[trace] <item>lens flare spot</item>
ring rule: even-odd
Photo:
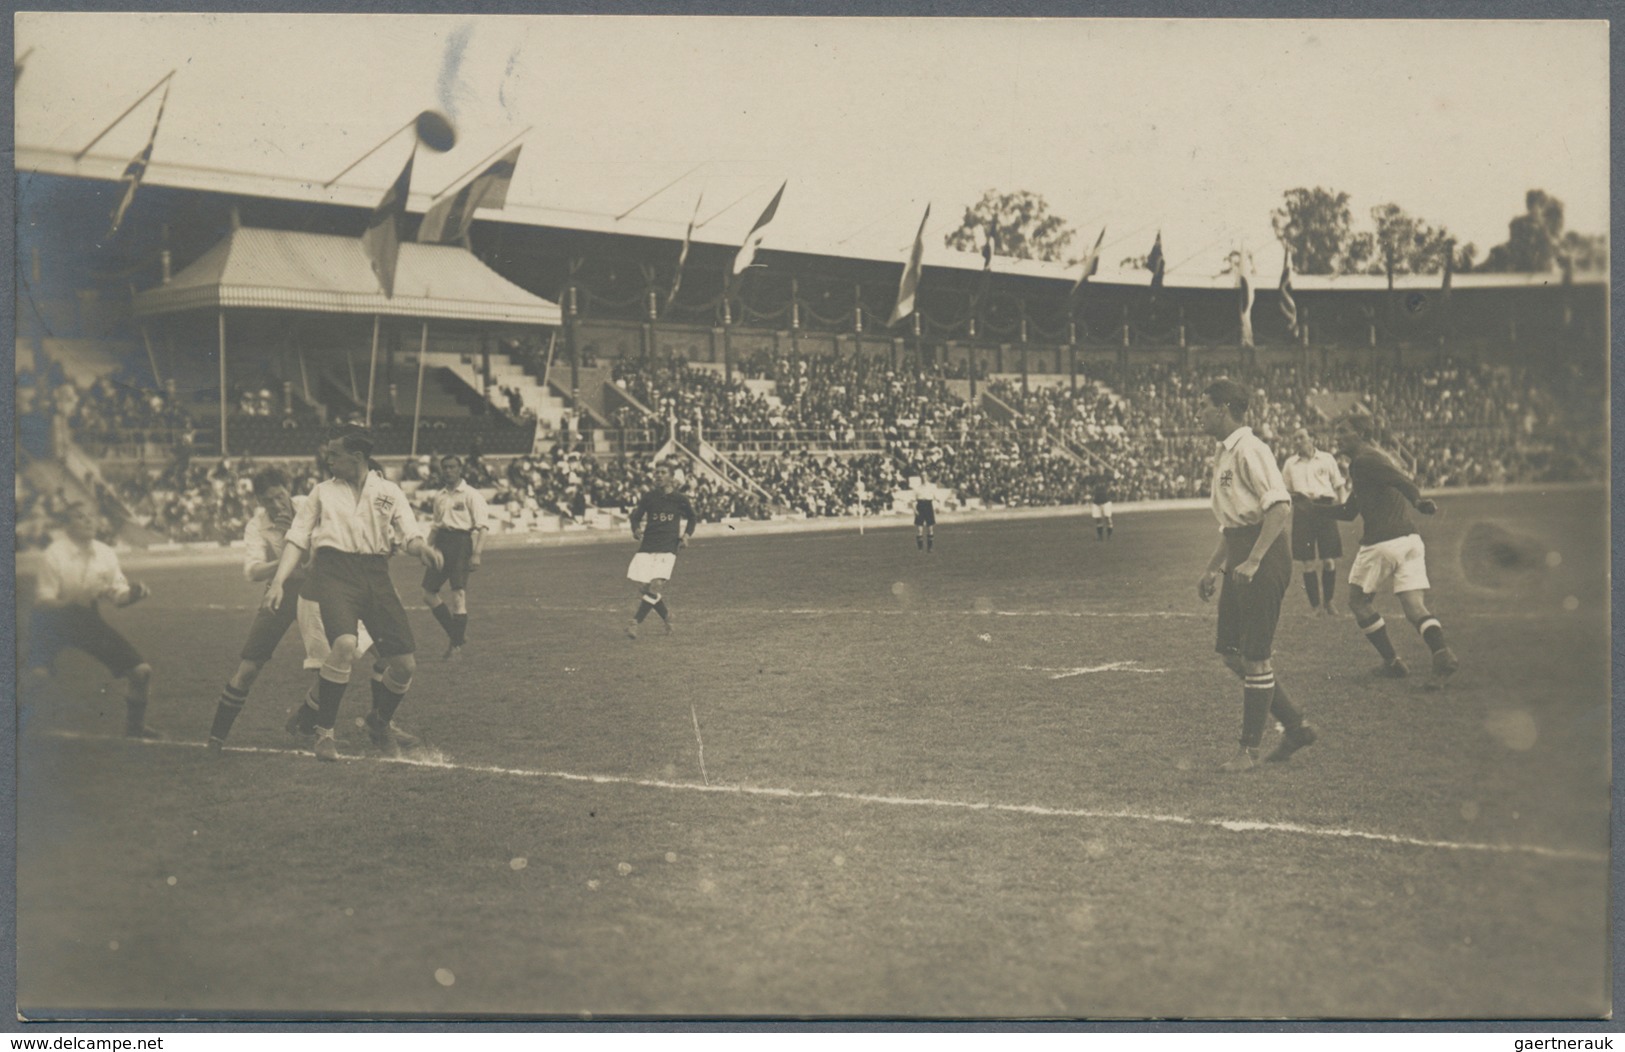
[[[524,870],[528,865],[528,860],[523,857],[515,857],[510,862],[510,868],[515,871]]]
[[[1532,748],[1538,739],[1538,730],[1535,719],[1528,711],[1520,709],[1504,709],[1490,714],[1485,721],[1485,730],[1505,747],[1517,751],[1526,751]]]
[[[450,987],[454,985],[456,980],[454,973],[448,969],[442,968],[435,970],[434,977],[437,983],[444,987]]]

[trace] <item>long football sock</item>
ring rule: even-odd
[[[1097,524],[1095,528],[1097,535],[1097,540],[1103,541],[1105,536],[1105,528],[1103,524]]]
[[[1386,631],[1385,623],[1381,615],[1373,613],[1368,619],[1357,619],[1357,623],[1371,644],[1388,664],[1396,659],[1396,653]]]
[[[669,621],[670,614],[669,610],[663,600],[663,596],[656,596],[652,608],[656,614],[658,614],[663,621]]]
[[[313,722],[315,727],[331,729],[335,726],[340,705],[348,685],[347,682],[335,682],[324,676],[319,678],[317,688],[317,711]]]
[[[1318,578],[1315,572],[1311,571],[1302,574],[1305,590],[1312,608],[1319,608],[1321,600],[1321,591]]]
[[[1241,740],[1242,748],[1259,748],[1275,695],[1275,680],[1272,672],[1249,674],[1244,677],[1244,707]]]
[[[1107,539],[1110,539],[1113,533],[1113,526],[1112,522],[1109,518],[1106,523],[1106,535]]]
[[[1441,623],[1437,617],[1430,615],[1415,626],[1432,653],[1436,653],[1446,647],[1445,634]]]
[[[452,614],[453,630],[451,636],[451,644],[460,647],[466,644],[466,632],[468,617],[467,613]]]
[[[218,702],[210,732],[210,737],[224,741],[229,734],[234,721],[246,702],[248,695],[246,690],[239,690],[227,683]]]
[[[373,708],[380,723],[386,724],[392,720],[394,715],[410,686],[410,676],[403,682],[397,682],[388,671],[382,675],[374,678],[371,683]]]
[[[1321,573],[1321,589],[1325,603],[1329,606],[1334,596],[1337,574],[1335,569],[1323,569]]]
[[[1299,729],[1304,724],[1304,713],[1290,699],[1278,678],[1275,683],[1273,696],[1270,707],[1271,715],[1280,722],[1283,728],[1289,732]]]
[[[449,638],[455,641],[456,635],[454,616],[443,601],[430,606],[430,611],[446,632]]]
[[[649,593],[645,592],[640,595],[640,600],[639,605],[634,617],[635,623],[642,623],[646,618],[649,612],[659,600]]]

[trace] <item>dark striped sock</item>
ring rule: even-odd
[[[1324,602],[1329,605],[1333,598],[1335,592],[1336,578],[1336,569],[1323,569],[1321,573],[1321,589]]]
[[[1312,571],[1303,573],[1304,586],[1312,608],[1318,608],[1321,601],[1319,582],[1317,575]]]
[[[451,638],[455,640],[454,616],[445,603],[441,602],[433,605],[430,608],[432,614]]]
[[[669,620],[669,610],[663,600],[663,597],[657,597],[653,607],[654,612],[661,617],[662,620]]]
[[[229,734],[235,720],[246,702],[248,695],[247,690],[239,690],[227,683],[218,702],[210,732],[211,737],[224,741]]]
[[[1417,625],[1417,629],[1430,650],[1435,653],[1445,648],[1446,644],[1444,631],[1439,619],[1430,615]]]
[[[1385,622],[1380,615],[1374,613],[1367,619],[1357,619],[1357,623],[1372,646],[1376,649],[1386,662],[1392,662],[1397,655],[1386,631]]]
[[[652,608],[658,600],[647,593],[643,593],[640,597],[639,606],[634,617],[635,621],[639,623],[643,622]]]
[[[459,647],[466,644],[466,630],[469,616],[465,613],[452,614],[452,621],[453,629],[451,637],[452,644]]]
[[[371,684],[373,710],[377,715],[377,719],[384,724],[391,721],[403,698],[410,681],[404,684],[397,684],[386,674],[373,680]]]
[[[334,727],[339,709],[348,684],[334,682],[324,677],[318,680],[317,691],[317,710],[314,721],[314,726],[330,729]]]
[[[1272,672],[1248,673],[1244,678],[1244,706],[1241,743],[1243,748],[1256,748],[1260,746],[1275,694],[1275,680]]]

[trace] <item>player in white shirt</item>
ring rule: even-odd
[[[1337,611],[1333,603],[1337,564],[1343,554],[1337,509],[1346,495],[1347,484],[1332,452],[1317,450],[1309,429],[1300,427],[1292,436],[1296,452],[1287,458],[1281,469],[1286,486],[1292,497],[1291,551],[1293,560],[1298,564],[1312,613],[1336,617]]]
[[[415,642],[407,615],[388,573],[388,558],[395,550],[404,549],[431,567],[441,566],[441,553],[426,545],[401,488],[367,468],[373,445],[370,433],[358,426],[339,427],[323,448],[335,477],[317,485],[294,519],[279,563],[261,605],[274,612],[284,601],[286,585],[308,550],[315,553],[303,591],[320,605],[325,631],[333,650],[318,687],[319,708],[300,729],[315,732],[314,752],[318,760],[338,759],[334,727],[346,685],[327,675],[330,666],[349,668],[358,654],[357,627],[364,622],[372,634],[383,667],[375,666],[372,685],[373,707],[363,722],[373,743],[391,757],[417,741],[394,726],[393,717],[411,683],[415,667]]]
[[[941,492],[928,477],[922,477],[914,484],[915,512],[914,524],[917,534],[917,549],[929,552],[934,548],[935,503],[941,496]]]
[[[252,686],[292,624],[298,623],[306,655],[303,667],[317,673],[327,664],[331,649],[326,638],[318,604],[300,595],[296,603],[284,603],[276,610],[258,609],[240,657],[240,664],[227,683],[218,702],[208,741],[210,750],[221,751],[234,722],[246,702]],[[276,572],[295,513],[308,498],[291,496],[288,475],[277,467],[267,467],[252,476],[252,492],[260,507],[244,528],[245,555],[242,574],[250,581],[267,582]],[[358,626],[358,653],[366,653],[373,643],[364,626]],[[296,595],[303,582],[305,568],[300,566],[287,582]],[[348,682],[350,668],[333,667],[328,675]],[[317,686],[314,682],[303,704],[315,711]],[[298,710],[289,722],[289,730],[297,735]]]
[[[164,736],[144,723],[153,668],[126,638],[103,619],[98,603],[108,600],[122,609],[151,595],[145,584],[127,582],[113,548],[95,539],[96,517],[84,504],[74,504],[68,510],[65,534],[47,547],[38,578],[31,620],[30,667],[47,672],[61,649],[78,648],[100,661],[114,677],[127,680],[125,736],[152,740]]]
[[[466,641],[467,621],[467,590],[470,574],[480,566],[482,550],[488,528],[486,500],[464,478],[462,461],[457,456],[447,456],[439,463],[443,489],[433,496],[433,521],[428,542],[443,554],[443,567],[426,569],[422,584],[424,598],[434,616],[448,634],[449,644],[445,658],[457,660]],[[442,587],[450,582],[449,601],[443,601],[439,594]]]

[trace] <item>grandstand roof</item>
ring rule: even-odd
[[[384,297],[359,239],[341,236],[240,227],[168,282],[135,295],[134,311],[138,318],[201,309],[244,308],[558,326],[562,319],[558,305],[515,286],[460,247],[402,243],[393,297]]]

